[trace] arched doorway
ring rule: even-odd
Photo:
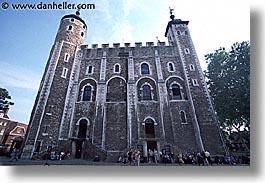
[[[82,157],[83,141],[86,140],[87,136],[88,121],[86,119],[82,119],[79,123],[78,132],[76,144],[76,151],[75,158],[80,159]]]

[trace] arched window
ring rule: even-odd
[[[150,86],[146,85],[144,85],[143,88],[143,100],[152,100],[151,91],[151,90]]]
[[[78,138],[86,138],[87,134],[87,120],[83,119],[82,119],[79,124],[78,134]]]
[[[169,63],[168,65],[168,69],[171,73],[172,71],[173,73],[174,69],[173,63]]]
[[[186,116],[185,112],[183,111],[181,111],[180,114],[181,119],[181,123],[187,124],[185,123],[187,123]]]
[[[145,130],[146,138],[155,138],[155,134],[154,121],[150,119],[147,119],[145,122]]]
[[[177,34],[180,35],[180,31],[177,31]]]
[[[91,93],[92,89],[91,86],[85,86],[83,94],[83,101],[91,101]]]
[[[175,100],[182,99],[181,93],[180,86],[176,84],[173,84],[172,87],[172,99]]]
[[[72,30],[72,26],[70,25],[68,28],[69,32],[70,31]]]
[[[144,64],[141,64],[141,73],[142,75],[146,75],[150,74],[149,67],[150,66],[146,63],[142,63]]]

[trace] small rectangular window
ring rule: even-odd
[[[190,70],[193,71],[195,70],[195,68],[193,64],[190,64]]]
[[[63,68],[62,74],[61,77],[66,78],[67,76],[68,69],[67,68]]]
[[[86,70],[86,74],[92,74],[93,72],[93,67],[92,66],[88,66]]]
[[[185,54],[190,54],[190,52],[189,48],[185,48]]]
[[[199,86],[199,84],[197,80],[198,79],[192,79],[193,85],[194,86]]]
[[[68,62],[69,58],[69,54],[67,53],[65,53],[64,61],[67,62]]]

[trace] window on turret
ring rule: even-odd
[[[67,76],[68,69],[67,68],[63,68],[62,75],[61,76],[62,78],[66,78]]]
[[[67,53],[65,53],[64,61],[67,62],[68,62],[69,58],[69,54]]]
[[[187,31],[183,32],[186,34],[184,35],[188,35],[188,32]]]
[[[142,65],[141,63],[141,73],[142,75],[146,75],[150,74],[149,65],[147,63],[143,63]]]
[[[190,52],[189,48],[185,48],[185,54],[190,54]]]
[[[177,34],[180,35],[182,33],[179,31],[177,31]]]
[[[86,74],[92,74],[93,72],[93,67],[92,66],[88,66],[86,72]]]
[[[198,79],[192,79],[193,86],[199,86],[199,84],[197,80]]]
[[[190,70],[193,71],[195,70],[195,68],[193,64],[190,64]]]
[[[91,95],[92,87],[90,86],[85,86],[83,94],[83,101],[91,101]]]
[[[172,99],[174,100],[178,100],[182,99],[180,87],[178,84],[173,84],[172,87]]]
[[[187,122],[186,115],[184,111],[180,111],[180,116],[182,125],[183,124],[187,124]]]
[[[174,72],[175,71],[173,63],[169,62],[171,63],[168,63],[168,71],[170,72]]]
[[[73,18],[69,21],[74,22],[74,19]]]
[[[70,25],[68,28],[69,31],[71,31],[73,27]]]
[[[84,35],[84,32],[81,32],[81,37],[85,36]]]
[[[120,65],[119,64],[115,64],[114,67],[114,73],[120,73]]]

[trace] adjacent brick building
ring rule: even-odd
[[[14,148],[20,149],[26,132],[27,128],[28,125],[17,121],[12,120],[8,118],[0,117],[0,143],[1,145],[5,145],[8,147],[8,151],[12,150]]]
[[[51,50],[32,113],[27,134],[22,157],[31,158],[36,154],[47,150],[50,145],[59,150],[70,151],[73,157],[88,159],[97,155],[108,161],[117,161],[119,154],[125,152],[130,148],[140,149],[146,157],[148,149],[156,149],[175,153],[207,150],[214,154],[224,154],[225,148],[219,130],[201,67],[187,26],[189,22],[175,19],[172,14],[164,35],[168,38],[169,45],[159,41],[155,46],[153,42],[148,42],[144,46],[140,41],[134,44],[126,43],[122,45],[115,43],[111,46],[104,44],[100,47],[95,43],[91,47],[83,45],[87,32],[87,26],[84,20],[78,15],[71,14],[63,17],[53,46]]]

